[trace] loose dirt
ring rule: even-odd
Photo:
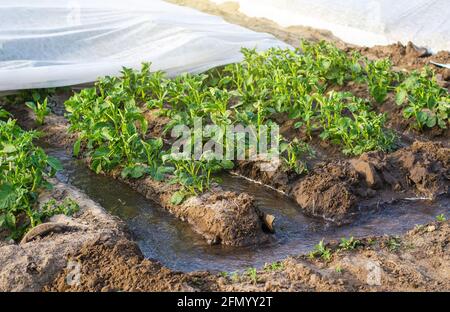
[[[450,228],[448,221],[444,223],[433,223],[419,227],[400,237],[371,237],[360,241],[360,245],[355,250],[339,251],[336,242],[327,246],[332,250],[331,260],[311,259],[307,256],[291,257],[281,262],[276,269],[258,270],[254,276],[244,273],[237,273],[226,276],[212,274],[207,272],[196,272],[188,274],[173,272],[153,262],[142,257],[136,245],[126,240],[99,241],[95,244],[82,247],[73,258],[81,264],[79,285],[68,285],[66,281],[68,273],[67,269],[63,270],[52,283],[44,287],[45,291],[227,291],[445,291],[450,289],[450,253],[449,246]]]
[[[0,245],[0,261],[2,269],[0,271],[0,291],[38,291],[48,284],[67,266],[70,259],[70,254],[78,252],[82,245],[93,243],[103,237],[128,237],[124,224],[119,220],[105,212],[103,208],[77,190],[57,181],[53,180],[54,187],[52,191],[47,191],[41,194],[39,200],[41,204],[52,198],[59,200],[69,197],[76,201],[80,206],[80,210],[73,218],[60,215],[52,217],[48,223],[44,223],[32,230],[25,236],[19,245],[11,242]]]

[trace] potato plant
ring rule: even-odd
[[[383,103],[387,97],[388,93],[392,88],[393,83],[398,80],[399,74],[395,73],[392,69],[392,62],[388,59],[379,59],[381,60],[369,61],[366,60],[365,65],[365,69],[369,91],[371,96],[379,103]]]
[[[0,229],[6,229],[11,231],[13,238],[20,237],[27,228],[36,226],[44,217],[43,212],[37,209],[37,200],[39,192],[43,189],[51,188],[51,184],[45,179],[54,175],[57,170],[61,169],[61,166],[57,159],[47,155],[41,148],[37,147],[33,144],[33,140],[37,138],[39,134],[35,131],[25,131],[16,125],[15,120],[10,119],[6,121],[0,120]]]
[[[421,130],[425,127],[432,128],[437,126],[444,129],[448,126],[450,110],[450,99],[448,90],[438,85],[435,75],[429,68],[425,68],[421,72],[415,71],[410,74],[396,89],[396,104],[403,106],[403,116],[407,119],[413,119],[413,124],[417,129]]]

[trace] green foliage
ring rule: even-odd
[[[50,188],[51,184],[47,182],[45,178],[54,175],[56,171],[61,169],[61,165],[57,159],[46,155],[44,151],[33,144],[33,139],[38,138],[38,133],[34,131],[25,131],[16,125],[15,121],[10,119],[6,122],[0,120],[0,228],[6,228],[13,232],[15,237],[20,236],[27,227],[37,225],[39,221],[36,217],[36,202],[39,191],[44,188]],[[21,223],[22,228],[17,228],[19,216],[27,219]]]
[[[257,271],[256,268],[248,268],[245,272],[245,273],[251,280],[255,285],[258,281]]]
[[[379,103],[384,102],[391,87],[392,83],[398,79],[398,75],[392,69],[392,62],[388,59],[379,59],[381,60],[370,61],[366,61],[366,65],[365,69],[367,80],[368,85],[371,96]]]
[[[332,260],[331,259],[331,250],[325,246],[324,241],[322,240],[316,245],[315,246],[313,251],[309,253],[309,257],[312,259],[319,257],[326,261]]]
[[[6,110],[2,108],[0,108],[0,119],[6,119],[12,115]]]
[[[367,151],[376,150],[389,151],[393,146],[396,137],[390,132],[384,129],[385,115],[376,113],[370,110],[365,100],[352,96],[350,93],[336,92],[331,91],[327,96],[317,94],[315,97],[322,114],[318,117],[323,130],[320,136],[323,140],[328,140],[335,144],[343,145],[343,151],[345,154],[358,155]]]
[[[294,128],[303,128],[310,137],[314,129],[323,129],[321,138],[344,146],[343,153],[356,155],[372,150],[390,150],[394,142],[394,135],[384,129],[385,115],[372,112],[370,104],[347,93],[339,92],[324,92],[329,84],[342,84],[348,80],[364,81],[364,73],[361,66],[361,58],[357,53],[350,56],[328,43],[313,44],[304,42],[302,48],[303,54],[290,50],[272,49],[262,53],[243,49],[244,59],[243,63],[226,66],[224,72],[232,77],[227,83],[227,89],[237,89],[230,92],[239,96],[233,101],[238,103],[236,116],[258,116],[248,121],[258,125],[260,120],[265,121],[275,113],[287,113],[290,118],[295,120]],[[367,65],[371,83],[388,88],[391,82],[396,76],[393,72],[386,73],[390,67],[388,60]]]
[[[98,81],[94,88],[82,90],[66,102],[67,116],[71,125],[70,131],[78,133],[79,138],[74,147],[74,154],[78,156],[82,152],[91,159],[91,168],[96,172],[109,171],[120,167],[123,178],[138,178],[148,175],[159,181],[168,179],[181,187],[172,197],[172,203],[179,204],[189,195],[199,194],[210,188],[215,172],[232,169],[233,163],[206,157],[200,160],[192,158],[176,159],[169,155],[161,138],[151,138],[147,132],[148,123],[145,115],[149,109],[170,119],[164,128],[165,133],[180,125],[192,127],[200,117],[203,123],[217,125],[222,133],[234,125],[254,126],[258,140],[263,125],[274,126],[279,115],[287,117],[293,121],[293,127],[304,133],[307,140],[319,134],[319,138],[340,146],[345,154],[356,155],[375,150],[388,151],[394,147],[395,137],[392,132],[385,129],[386,115],[375,112],[368,99],[358,98],[347,92],[328,91],[350,81],[367,84],[371,95],[377,102],[383,102],[397,83],[397,100],[402,103],[432,102],[434,112],[427,118],[426,125],[433,126],[432,117],[441,126],[447,122],[448,108],[448,95],[431,84],[435,95],[427,97],[417,90],[414,75],[402,83],[403,75],[393,72],[390,60],[369,61],[357,53],[349,54],[326,42],[310,43],[304,41],[298,50],[273,48],[260,53],[250,49],[241,49],[245,60],[202,74],[184,74],[170,79],[161,72],[150,72],[150,64],[144,63],[140,71],[123,68],[121,77],[106,77]],[[299,175],[307,171],[305,161],[312,153],[306,142],[294,141],[281,143],[281,153],[285,167]],[[253,148],[245,137],[246,154]],[[425,113],[422,108],[422,113],[414,113],[421,121]],[[224,150],[228,148],[228,142],[222,142]],[[210,137],[203,136],[203,143]]]
[[[436,221],[441,222],[445,222],[447,220],[444,214],[441,214],[436,216]]]
[[[43,125],[45,120],[45,117],[50,113],[50,109],[47,107],[48,99],[49,98],[45,98],[41,103],[40,101],[32,102],[30,101],[25,103],[27,107],[28,107],[35,113],[36,117],[36,123],[39,125]]]
[[[308,169],[304,160],[305,158],[314,154],[314,152],[307,143],[300,141],[296,138],[289,143],[283,142],[280,147],[280,153],[285,154],[282,158],[284,162],[288,169],[293,170],[295,173],[300,174],[304,173],[308,171]]]
[[[446,128],[449,122],[450,106],[450,98],[447,90],[438,85],[433,71],[429,68],[424,68],[421,72],[415,71],[410,74],[396,89],[396,104],[404,107],[403,112],[403,116],[407,119],[414,119],[413,126],[420,130],[425,127],[432,128],[437,125],[441,128]]]
[[[266,264],[265,263],[264,270],[265,271],[267,272],[280,271],[284,269],[284,264],[281,262],[272,262],[274,263]]]
[[[108,77],[98,83],[96,88],[85,89],[65,102],[67,117],[71,125],[69,131],[79,133],[79,137],[74,147],[74,153],[77,157],[80,150],[81,142],[84,142],[91,158],[91,168],[98,173],[111,170],[122,164],[125,168],[121,175],[125,176],[140,177],[147,171],[156,170],[157,165],[154,161],[159,155],[158,151],[162,145],[161,140],[145,140],[145,136],[148,126],[144,116],[134,100],[121,89],[116,90],[104,89],[111,84],[119,84],[123,88],[122,83],[117,82],[116,79]],[[146,163],[146,167],[138,166],[142,163]]]
[[[78,212],[80,208],[77,202],[76,202],[71,198],[65,198],[62,202],[58,202],[54,199],[51,199],[44,204],[40,209],[33,210],[34,218],[36,225],[41,223],[47,219],[55,215],[62,214],[66,215],[71,216],[77,212]]]
[[[311,72],[316,73],[320,80],[329,83],[341,85],[350,80],[360,80],[362,76],[362,68],[360,62],[361,57],[358,53],[354,53],[350,56],[342,50],[339,49],[330,42],[322,41],[318,43],[310,43],[304,40],[302,40],[301,49],[304,55],[305,64],[310,71]]]
[[[175,167],[171,181],[172,183],[176,183],[181,186],[180,190],[172,195],[171,202],[176,205],[181,203],[187,195],[197,195],[202,193],[207,190],[215,179],[212,178],[212,174],[220,171],[223,169],[230,169],[232,166],[232,162],[228,161],[223,161],[203,158],[202,160],[188,159],[178,159],[169,154],[163,157],[164,163],[169,163]]]
[[[395,251],[399,249],[401,245],[400,243],[400,239],[397,237],[390,237],[387,242],[387,246],[390,251]]]
[[[341,243],[340,241],[339,248],[342,250],[352,250],[356,248],[361,245],[361,242],[358,240],[354,239],[353,235],[352,237],[348,238],[349,239],[343,238],[341,238]]]

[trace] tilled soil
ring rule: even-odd
[[[329,245],[332,250],[332,260],[311,259],[307,256],[290,257],[279,264],[279,268],[259,270],[254,277],[246,273],[224,276],[207,272],[181,273],[173,272],[143,257],[135,244],[125,239],[101,241],[83,247],[73,257],[81,266],[79,283],[75,285],[67,285],[68,269],[63,270],[44,290],[49,291],[226,291],[445,291],[450,289],[450,229],[448,221],[443,223],[435,223],[416,228],[401,237],[373,237],[362,240],[360,246],[353,250],[339,251],[336,242]]]
[[[330,31],[311,28],[311,27],[300,26],[282,27],[276,23],[268,19],[251,17],[247,16],[239,11],[239,4],[234,2],[226,2],[222,4],[217,4],[208,0],[167,0],[170,2],[180,5],[188,6],[207,13],[223,17],[227,22],[240,25],[258,32],[264,32],[269,33],[281,40],[293,46],[298,47],[302,39],[313,41],[325,40],[334,42],[340,47],[346,47],[345,43],[333,35]]]
[[[316,167],[308,176],[294,183],[290,191],[291,195],[303,209],[312,214],[322,215],[339,223],[347,219],[351,213],[365,205],[369,206],[371,202],[379,204],[380,202],[409,197],[422,197],[433,198],[439,195],[448,193],[449,184],[449,173],[450,149],[445,147],[438,143],[416,141],[413,145],[388,154],[377,152],[366,153],[355,159],[327,163]]]
[[[54,190],[41,195],[40,201],[44,202],[50,198],[60,200],[69,197],[79,202],[80,210],[74,217],[56,216],[36,230],[19,244],[3,243],[0,247],[0,260],[2,267],[0,274],[0,291],[213,291],[361,291],[411,290],[438,291],[450,290],[450,221],[433,223],[419,226],[400,237],[373,237],[362,239],[354,250],[339,250],[337,243],[332,242],[327,247],[331,252],[331,258],[326,261],[319,257],[313,258],[306,256],[290,257],[282,262],[274,269],[259,270],[253,275],[241,273],[226,276],[204,272],[183,273],[171,271],[153,260],[144,258],[136,243],[132,241],[122,221],[106,213],[104,209],[77,190],[57,181],[52,181],[55,185]]]
[[[39,291],[53,280],[58,273],[68,266],[72,253],[77,253],[83,245],[97,241],[103,237],[118,237],[129,238],[123,222],[105,212],[103,208],[76,189],[54,180],[54,190],[42,193],[39,198],[40,203],[44,203],[51,198],[59,200],[69,197],[79,204],[80,210],[73,218],[60,215],[52,217],[49,222],[39,225],[29,232],[25,236],[19,244],[11,242],[0,245],[0,261],[1,265],[0,276],[0,291]]]
[[[304,211],[312,215],[320,216],[338,223],[349,222],[361,207],[388,202],[398,199],[416,197],[424,197],[432,199],[443,194],[448,194],[450,182],[450,149],[445,147],[442,143],[417,141],[410,146],[403,148],[391,153],[374,152],[366,153],[356,158],[317,163],[305,177],[298,176],[292,181],[282,167],[272,173],[261,171],[258,162],[244,162],[243,166],[236,168],[238,173],[252,179],[274,187],[286,193],[295,200]]]

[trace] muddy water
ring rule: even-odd
[[[127,223],[145,257],[156,259],[169,268],[184,271],[204,270],[219,271],[233,271],[253,267],[261,267],[265,263],[283,259],[290,255],[294,255],[310,251],[316,243],[323,239],[328,240],[351,236],[361,236],[392,234],[400,234],[411,228],[416,224],[421,224],[432,220],[440,213],[448,214],[450,210],[448,197],[433,203],[426,201],[403,201],[390,205],[386,205],[366,214],[350,225],[338,227],[331,223],[306,216],[300,212],[296,205],[282,194],[239,177],[226,175],[221,177],[224,187],[231,190],[244,191],[253,195],[262,211],[275,215],[276,234],[274,242],[257,248],[217,246],[209,246],[201,236],[192,231],[188,224],[180,221],[161,208],[127,186],[110,178],[94,174],[83,163],[68,156],[65,151],[56,149],[47,149],[48,153],[59,158],[63,162],[64,170],[58,174],[58,178],[81,189],[111,213],[120,217]]]

